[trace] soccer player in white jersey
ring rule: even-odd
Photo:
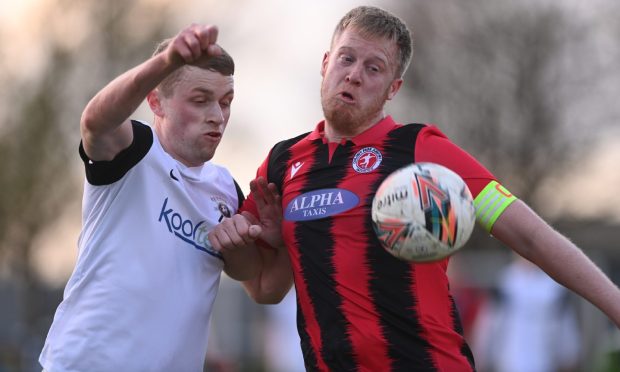
[[[77,263],[64,292],[63,300],[57,310],[40,358],[40,363],[46,371],[202,371],[205,357],[210,316],[222,269],[233,279],[246,280],[259,274],[262,264],[259,253],[252,249],[214,250],[207,240],[207,232],[222,219],[235,213],[243,198],[241,191],[227,170],[210,162],[226,128],[234,95],[233,84],[234,61],[217,43],[217,27],[193,24],[162,44],[152,57],[116,78],[95,95],[85,108],[80,123],[81,136],[80,153],[86,172],[82,216],[83,228],[79,238]],[[154,114],[153,126],[128,119],[146,98]],[[262,232],[259,226],[254,232],[257,237]]]

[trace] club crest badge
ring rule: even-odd
[[[352,164],[354,170],[359,173],[368,173],[378,168],[382,160],[382,155],[380,151],[373,147],[367,147],[358,151],[354,156]]]

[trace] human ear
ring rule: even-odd
[[[149,106],[154,114],[159,117],[163,117],[164,115],[164,110],[162,106],[160,96],[158,95],[162,94],[156,89],[148,93],[146,98],[149,105]]]
[[[387,97],[388,101],[389,100],[393,99],[401,87],[403,82],[403,78],[399,78],[393,80],[390,85]]]
[[[325,77],[325,73],[326,71],[329,59],[329,51],[328,51],[324,53],[324,54],[321,67],[321,76],[324,77]]]

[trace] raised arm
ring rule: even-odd
[[[81,136],[84,149],[91,160],[111,160],[121,151],[129,146],[134,138],[129,119],[130,115],[137,109],[151,91],[155,89],[162,80],[175,70],[185,64],[194,64],[204,58],[220,54],[221,50],[215,43],[217,39],[218,29],[214,26],[193,25],[186,28],[173,38],[165,50],[119,76],[107,85],[94,96],[83,111],[80,124]]]
[[[556,231],[544,221],[522,201],[517,200],[508,207],[495,223],[491,231],[494,236],[522,256],[536,264],[557,282],[572,290],[592,303],[602,311],[620,328],[620,290],[580,249],[565,237]]]

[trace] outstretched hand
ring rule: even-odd
[[[273,247],[280,247],[284,245],[281,230],[282,214],[281,197],[274,183],[268,183],[264,177],[259,177],[250,182],[250,189],[256,205],[258,213],[258,221],[250,214],[244,211],[244,215],[253,222],[259,224],[261,228],[260,238]]]
[[[221,55],[222,50],[216,43],[218,35],[218,27],[211,25],[206,25],[192,24],[181,31],[172,39],[165,52],[170,62],[175,65],[188,64],[197,64],[203,59]]]

